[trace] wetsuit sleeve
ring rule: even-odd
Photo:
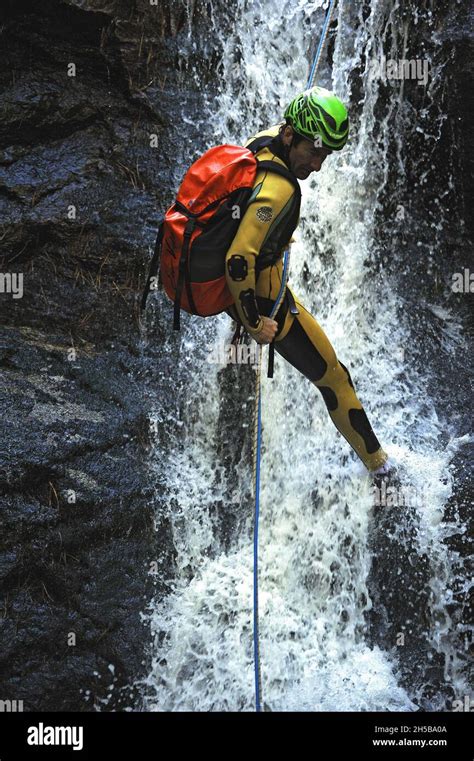
[[[265,242],[275,227],[289,210],[294,191],[293,185],[285,178],[273,172],[258,172],[250,200],[236,234],[226,255],[225,273],[228,287],[234,299],[235,305],[241,321],[248,332],[253,335],[259,334],[264,323],[260,316],[255,296],[256,282],[255,264]]]

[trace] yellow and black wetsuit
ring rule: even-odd
[[[291,181],[271,171],[259,170],[257,174],[250,200],[237,232],[226,255],[226,280],[235,302],[226,312],[245,327],[251,336],[256,336],[263,327],[262,315],[269,316],[282,282],[283,255],[299,219],[299,197]],[[369,470],[375,470],[385,462],[387,455],[382,448],[356,395],[349,371],[337,358],[333,348],[321,327],[287,286],[282,304],[275,318],[278,324],[274,349],[310,380],[320,391],[334,424]],[[287,167],[283,146],[277,138],[280,124],[255,136],[274,136],[276,140],[256,153],[258,161],[271,160]]]

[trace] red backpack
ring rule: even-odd
[[[225,258],[247,206],[258,170],[263,169],[275,172],[289,179],[299,193],[299,186],[293,174],[285,167],[271,160],[258,161],[254,154],[275,139],[269,136],[256,138],[246,147],[225,144],[210,149],[191,165],[180,186],[175,202],[167,211],[159,226],[155,249],[142,299],[141,308],[145,309],[148,291],[162,287],[174,304],[174,329],[180,330],[180,309],[201,316],[215,315],[227,309],[234,301],[226,283],[225,270]]]

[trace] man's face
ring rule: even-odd
[[[296,146],[292,145],[289,155],[290,168],[297,178],[302,180],[306,179],[313,171],[318,172],[326,158],[332,151],[323,147],[315,147],[314,143],[308,139],[302,138]],[[293,131],[291,127],[287,126],[283,135],[283,140],[287,145],[291,144],[293,137]]]

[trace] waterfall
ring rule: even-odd
[[[442,655],[445,680],[456,696],[467,694],[462,669],[449,638],[453,623],[449,615],[451,558],[442,538],[459,527],[442,523],[443,509],[453,490],[448,464],[462,441],[446,429],[426,391],[426,368],[408,366],[405,356],[413,336],[393,268],[385,266],[387,253],[380,241],[380,222],[398,227],[405,206],[396,195],[387,215],[387,197],[406,172],[404,139],[409,126],[403,104],[403,80],[394,86],[381,109],[381,88],[386,88],[378,63],[406,46],[408,19],[395,0],[356,4],[340,0],[336,10],[337,35],[331,32],[327,48],[333,63],[321,66],[318,83],[331,88],[350,107],[351,135],[346,149],[329,157],[317,177],[302,183],[301,219],[291,251],[290,286],[323,328],[351,376],[377,437],[403,468],[404,486],[411,497],[407,506],[374,508],[370,479],[349,446],[333,426],[318,390],[277,354],[274,380],[262,373],[263,435],[260,542],[260,643],[264,702],[270,710],[342,711],[416,711],[423,696],[423,676],[414,684],[400,677],[399,656],[417,625],[407,616],[403,630],[377,635],[377,611],[392,595],[416,597],[421,589],[432,616],[416,634],[422,664]],[[169,591],[149,606],[152,668],[143,688],[145,710],[250,711],[254,709],[252,626],[252,541],[253,497],[250,452],[255,372],[249,367],[222,367],[208,360],[213,350],[231,337],[228,315],[211,318],[184,317],[182,334],[171,335],[171,305],[162,295],[159,309],[166,328],[163,338],[163,386],[177,399],[174,409],[165,403],[167,392],[151,415],[167,433],[157,435],[154,468],[160,485],[156,502],[157,516],[168,521],[174,545],[172,568],[160,568]],[[203,113],[182,115],[214,131],[203,148],[222,142],[239,143],[280,120],[286,104],[304,88],[323,22],[323,1],[239,0],[232,4],[232,24],[214,0],[210,27],[223,52],[216,75],[219,89],[215,98],[203,97]],[[392,551],[401,546],[408,556],[407,574],[402,570],[393,588],[371,569],[382,532]],[[435,95],[438,73],[426,87],[426,109]],[[448,344],[459,339],[454,317],[444,338]]]

